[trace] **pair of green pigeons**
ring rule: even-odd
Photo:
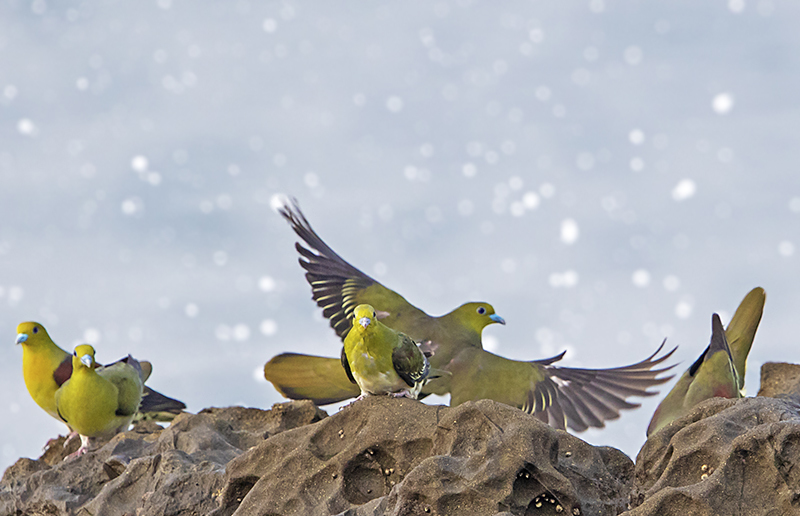
[[[431,394],[450,395],[451,407],[471,400],[492,399],[521,409],[558,429],[578,431],[604,427],[605,422],[620,417],[620,410],[639,407],[627,398],[656,395],[650,388],[667,382],[673,376],[660,376],[674,366],[656,368],[672,355],[677,347],[659,356],[664,343],[650,356],[632,365],[605,369],[568,368],[555,365],[565,354],[539,360],[527,361],[510,360],[482,349],[481,331],[490,324],[506,324],[490,304],[483,302],[469,302],[440,317],[428,315],[396,293],[354,267],[332,250],[313,230],[295,200],[277,209],[305,244],[295,244],[314,299],[344,344],[340,359],[292,353],[278,354],[265,365],[264,375],[283,396],[292,399],[312,399],[318,406],[379,393],[415,397]],[[739,397],[744,380],[745,362],[762,314],[765,297],[763,289],[755,288],[745,297],[725,331],[717,314],[712,317],[712,339],[707,349],[681,378],[656,411],[647,431],[648,435],[688,412],[697,403],[712,396]]]
[[[22,346],[23,377],[28,391],[35,402],[51,416],[67,425],[70,430],[68,442],[79,435],[82,445],[70,457],[84,455],[97,442],[106,440],[127,429],[135,418],[169,422],[187,406],[181,401],[165,396],[145,385],[153,369],[150,362],[137,360],[130,356],[104,366],[96,363],[94,347],[87,344],[77,345],[72,355],[59,347],[50,337],[44,326],[36,322],[23,322],[18,325],[16,343]]]

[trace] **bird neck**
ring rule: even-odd
[[[469,314],[465,314],[462,309],[456,309],[444,315],[439,318],[440,322],[439,327],[444,328],[449,335],[441,337],[452,338],[457,338],[461,342],[480,347],[481,345],[481,336],[484,326],[476,326],[474,319]]]
[[[394,337],[393,332],[390,328],[376,321],[365,328],[356,325],[355,331],[358,338],[353,341],[355,347],[363,348],[356,352],[366,352],[370,354],[380,353],[380,346],[386,343],[391,342]]]

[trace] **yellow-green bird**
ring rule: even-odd
[[[763,288],[757,286],[748,293],[737,308],[725,332],[728,343],[732,353],[734,366],[738,377],[738,387],[743,396],[746,368],[746,361],[762,316],[766,298],[766,294]]]
[[[28,391],[35,402],[50,415],[59,420],[63,420],[58,413],[55,400],[55,393],[71,376],[73,369],[73,356],[61,348],[51,339],[43,325],[36,322],[23,322],[17,326],[16,343],[22,345],[23,353],[23,376]],[[146,386],[144,386],[144,396],[138,417],[160,420],[169,420],[186,408],[185,404],[178,400],[170,398]],[[149,376],[153,368],[149,362],[140,362],[145,381]]]
[[[56,392],[54,397],[58,416],[80,435],[82,445],[72,456],[80,456],[88,451],[96,439],[109,439],[118,433],[127,430],[139,408],[143,393],[142,371],[138,362],[129,356],[109,366],[98,367],[95,361],[95,351],[91,345],[84,344],[76,347],[72,359],[72,375]]]
[[[430,371],[429,361],[413,340],[403,333],[395,331],[379,321],[375,310],[371,305],[364,304],[356,307],[353,313],[352,326],[344,341],[343,353],[341,361],[346,373],[360,389],[361,393],[359,399],[368,395],[387,394],[402,395],[416,399]]]
[[[663,345],[651,356],[636,364],[610,369],[578,369],[553,366],[565,353],[548,359],[531,361],[515,361],[494,354],[482,349],[481,333],[487,325],[504,322],[489,303],[468,302],[440,317],[431,316],[411,304],[401,296],[349,264],[329,247],[314,231],[296,204],[285,204],[279,211],[309,248],[297,243],[296,248],[301,256],[299,261],[312,288],[312,296],[335,331],[344,341],[351,330],[354,309],[361,304],[372,305],[380,322],[422,344],[421,349],[428,354],[431,368],[451,373],[429,381],[422,390],[422,394],[450,394],[450,404],[454,406],[466,401],[488,398],[521,408],[556,427],[581,431],[591,427],[604,427],[604,421],[619,417],[619,410],[636,408],[640,405],[626,401],[630,396],[650,396],[657,393],[647,389],[668,381],[671,377],[657,377],[670,368],[654,369],[675,351],[656,358]],[[292,399],[312,399],[318,404],[340,401],[358,395],[359,389],[348,383],[345,371],[336,365],[337,359],[291,353],[285,353],[272,358],[265,366],[265,376],[281,394]]]
[[[689,412],[693,406],[710,397],[738,398],[743,396],[744,380],[747,356],[752,346],[763,312],[766,296],[764,289],[757,286],[748,293],[737,308],[727,328],[723,330],[719,317],[715,313],[712,319],[712,333],[711,342],[701,355],[682,376],[656,409],[647,430],[648,436]],[[731,381],[735,381],[735,388],[731,389]]]
[[[703,353],[683,375],[657,408],[647,429],[648,437],[671,422],[685,415],[696,405],[705,400],[713,397],[734,398],[740,397],[739,380],[734,366],[733,357],[719,316],[715,312],[712,316],[712,335],[710,343]]]

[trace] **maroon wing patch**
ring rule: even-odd
[[[68,355],[61,363],[58,368],[54,371],[53,376],[56,383],[59,387],[71,377],[72,369],[72,357]]]

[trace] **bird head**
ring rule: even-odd
[[[368,328],[375,323],[377,316],[375,309],[371,305],[363,304],[356,307],[353,313],[353,328],[359,331],[367,331]]]
[[[483,302],[470,302],[462,305],[451,313],[455,316],[463,326],[470,329],[480,335],[483,329],[487,326],[494,323],[505,324],[505,320],[495,313],[494,308],[490,304]]]
[[[95,350],[91,345],[83,344],[76,347],[73,353],[73,369],[77,370],[79,367],[83,367],[91,369],[94,369],[95,363],[94,357],[95,355]]]
[[[22,344],[26,346],[35,346],[40,342],[51,339],[44,328],[41,324],[34,322],[22,322],[17,327],[17,331],[16,344]]]

